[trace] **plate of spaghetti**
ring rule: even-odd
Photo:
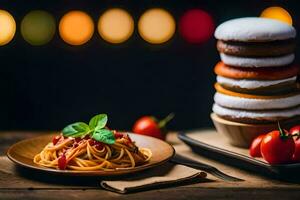
[[[67,175],[86,176],[107,176],[128,174],[157,166],[166,162],[173,156],[175,151],[171,145],[161,140],[152,137],[130,133],[112,130],[107,127],[107,115],[100,114],[93,117],[88,124],[81,122],[76,122],[67,126],[59,133],[46,135],[21,141],[11,146],[7,151],[7,155],[12,161],[21,166],[37,170],[54,173]]]

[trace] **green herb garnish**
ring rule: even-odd
[[[89,121],[89,125],[83,122],[76,122],[69,125],[65,127],[62,131],[63,135],[67,137],[78,137],[83,138],[88,135],[97,141],[102,142],[108,144],[113,144],[115,143],[115,139],[114,134],[112,131],[105,128],[106,124],[107,124],[108,118],[106,114],[99,114],[95,116]]]

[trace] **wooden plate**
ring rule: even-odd
[[[224,135],[218,134],[215,130],[211,130],[202,130],[185,133],[180,133],[178,136],[181,140],[191,147],[193,151],[199,154],[216,160],[224,163],[230,165],[237,167],[263,175],[270,176],[274,178],[286,179],[290,180],[295,178],[299,180],[300,163],[291,164],[271,165],[261,158],[252,158],[249,154],[248,148],[243,148],[234,146],[230,144],[227,140]]]
[[[33,159],[35,155],[39,153],[45,146],[45,145],[51,141],[54,135],[46,135],[34,138],[21,141],[13,145],[8,149],[7,154],[8,158],[17,164],[24,167],[36,170],[62,175],[85,176],[106,176],[123,175],[140,171],[160,165],[166,162],[174,155],[175,151],[173,147],[169,144],[161,140],[152,137],[140,135],[129,133],[129,134],[133,141],[135,141],[137,146],[151,149],[153,155],[150,161],[140,166],[130,169],[120,169],[113,171],[88,171],[66,170],[60,170],[43,167],[33,163]]]
[[[248,148],[251,144],[254,138],[261,134],[267,133],[278,128],[278,126],[277,122],[265,124],[252,124],[240,123],[227,120],[217,116],[215,113],[211,113],[211,118],[214,124],[217,131],[221,134],[223,134],[230,143],[235,146],[246,148]],[[299,124],[300,118],[299,116],[280,121],[281,127],[283,127],[288,130],[297,124]]]

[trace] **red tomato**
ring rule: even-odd
[[[98,150],[102,150],[104,148],[104,144],[101,142],[97,141],[96,140],[94,144],[96,149]]]
[[[59,169],[64,170],[66,169],[67,164],[67,160],[65,154],[63,154],[58,160],[58,165]]]
[[[297,137],[294,138],[295,144],[295,152],[294,152],[292,160],[295,162],[300,162],[300,139]],[[299,136],[300,132],[300,125],[298,125],[293,127],[292,127],[289,132],[292,135],[296,135],[298,134]]]
[[[164,140],[165,140],[166,136],[166,125],[172,118],[173,120],[174,115],[175,114],[171,113],[164,119],[160,121],[157,121],[154,117],[150,116],[145,116],[141,118],[136,121],[133,127],[133,132],[136,133],[144,135],[146,135],[158,138]]]
[[[260,145],[261,147],[261,142],[263,138],[266,135],[260,135],[253,140],[249,150],[250,156],[255,157],[262,157],[261,152]]]
[[[136,121],[133,127],[133,132],[136,133],[144,135],[146,135],[158,138],[163,140],[165,139],[165,135],[162,132],[158,124],[153,117],[149,116],[144,116]]]
[[[300,134],[300,125],[299,125],[292,127],[289,132],[291,135]]]
[[[273,164],[282,164],[291,162],[295,149],[295,143],[292,137],[291,137],[286,134],[287,132],[286,130],[280,131],[281,130],[276,130],[269,133],[262,139],[261,144],[261,152],[262,156],[268,163]]]
[[[118,139],[123,138],[123,133],[119,132],[115,132],[114,135],[115,139]]]
[[[295,162],[300,162],[300,139],[296,139],[295,142],[295,151],[293,155],[292,160]]]
[[[53,145],[56,145],[59,140],[60,140],[61,136],[59,134],[58,136],[54,136],[52,140]]]

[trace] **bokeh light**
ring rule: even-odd
[[[138,22],[138,29],[139,33],[144,40],[152,44],[158,44],[163,43],[169,40],[174,35],[175,31],[175,27],[176,27],[174,18],[172,16],[168,11],[158,8],[154,8],[146,11],[140,18]]]
[[[101,37],[106,41],[112,43],[121,43],[129,39],[129,38],[132,34],[134,30],[134,23],[133,19],[130,14],[126,11],[122,9],[117,8],[113,8],[104,12],[100,17],[98,23],[98,31]]]
[[[278,7],[274,6],[276,7],[271,7],[264,9],[260,16],[266,18],[270,18],[282,21],[290,25],[294,24],[291,16],[288,11],[281,7]]]
[[[16,24],[14,19],[12,15],[8,12],[4,10],[0,10],[0,46],[6,45],[8,43],[12,40],[15,34],[16,30]]]
[[[181,18],[179,24],[179,31],[183,38],[187,41],[191,43],[201,43],[205,42],[210,39],[213,34],[215,27],[213,19],[208,13],[200,9],[191,9],[184,13],[184,14]]]
[[[92,19],[89,15],[84,12],[80,11],[70,11],[64,15],[60,21],[59,26],[59,32],[62,39],[67,43],[71,45],[81,45],[89,41],[93,35],[94,31],[94,24]]]
[[[23,19],[21,23],[21,33],[25,41],[26,41],[32,45],[36,46],[41,45],[43,45],[49,42],[53,37],[55,35],[56,25],[54,17],[52,15],[45,11],[40,10],[36,10],[28,13]]]

